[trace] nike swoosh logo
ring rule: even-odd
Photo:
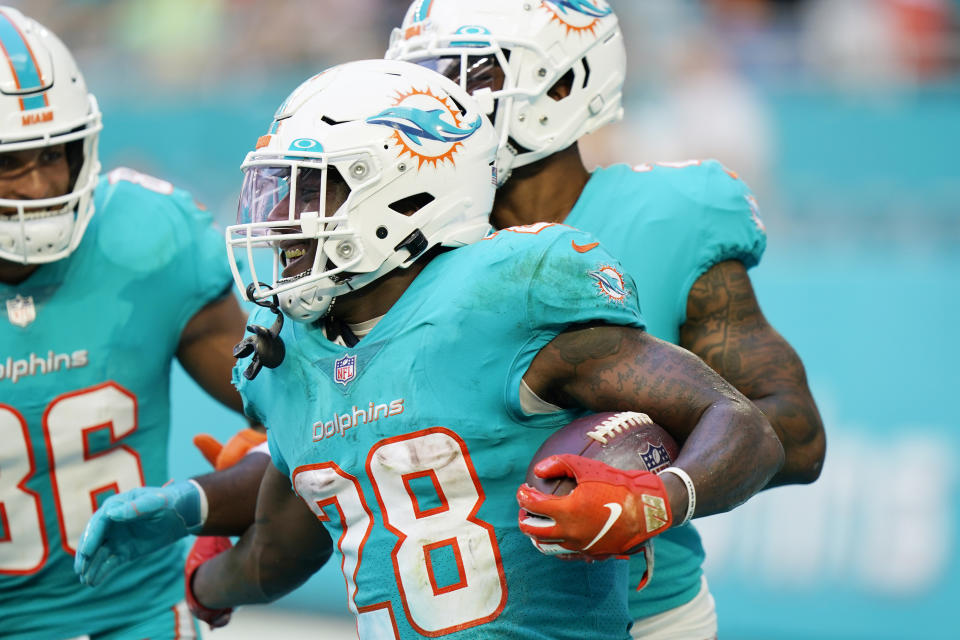
[[[589,549],[605,535],[620,517],[622,513],[622,506],[618,503],[607,503],[603,505],[610,511],[610,513],[606,522],[594,539],[582,549],[585,551]]]
[[[583,245],[578,245],[575,241],[571,241],[572,247],[574,250],[580,253],[585,253],[599,246],[599,242],[595,242]]]

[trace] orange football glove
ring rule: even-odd
[[[234,465],[242,459],[249,450],[263,443],[267,438],[266,434],[250,428],[246,428],[239,431],[224,445],[208,434],[198,434],[193,439],[194,444],[200,451],[208,462],[212,464],[217,471],[222,470]]]
[[[547,457],[533,468],[536,475],[544,479],[570,477],[578,484],[568,495],[559,496],[546,494],[525,484],[518,489],[517,499],[520,506],[519,529],[531,538],[537,548],[546,553],[574,552],[596,557],[604,557],[634,553],[639,550],[646,541],[670,527],[672,516],[666,490],[662,481],[657,475],[647,471],[620,470],[598,461],[576,455],[564,454]]]
[[[188,555],[185,566],[185,589],[186,601],[191,612],[197,619],[207,622],[211,628],[223,627],[229,622],[233,609],[227,608],[214,610],[206,607],[199,603],[194,594],[192,581],[194,574],[201,565],[232,547],[232,543],[227,537],[215,536],[202,536],[197,538]]]

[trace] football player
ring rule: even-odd
[[[411,5],[400,28],[394,31],[387,57],[417,62],[445,73],[482,100],[500,135],[497,194],[491,220],[497,228],[541,222],[562,222],[593,233],[635,280],[649,333],[693,351],[748,397],[766,414],[784,445],[786,462],[767,486],[813,482],[819,475],[825,452],[825,433],[799,358],[789,344],[765,321],[746,271],[758,263],[766,245],[765,231],[754,196],[738,176],[714,160],[615,166],[586,171],[577,146],[577,139],[621,117],[621,91],[625,73],[625,51],[617,19],[606,0],[547,0],[531,2],[508,0],[468,3],[451,0],[419,0]],[[707,639],[717,635],[715,608],[702,574],[703,549],[694,525],[672,527],[655,541],[655,569],[650,577],[643,553],[633,558],[630,598],[634,637]],[[688,469],[691,489],[703,492],[714,480]],[[636,590],[644,575],[650,579],[644,590]]]
[[[697,513],[716,513],[736,506],[769,481],[782,462],[782,448],[761,412],[693,355],[644,333],[635,286],[618,262],[585,233],[551,223],[505,229],[484,239],[494,194],[495,131],[474,100],[458,85],[419,65],[382,60],[351,63],[330,69],[301,84],[281,105],[269,130],[247,157],[237,225],[228,228],[228,244],[245,256],[258,247],[275,251],[274,277],[260,277],[252,260],[247,280],[233,262],[239,288],[262,305],[249,324],[259,326],[234,374],[248,414],[265,422],[272,461],[260,487],[256,522],[232,550],[225,544],[201,545],[187,563],[188,596],[196,613],[214,626],[224,624],[233,605],[271,600],[301,583],[337,550],[361,638],[628,638],[625,562],[556,562],[545,558],[517,526],[516,494],[534,450],[554,428],[590,411],[641,407],[685,445],[677,461],[693,474],[721,476],[697,495]],[[690,503],[680,477],[639,471],[610,475],[608,466],[576,456],[559,456],[544,463],[596,488],[584,498],[608,505],[602,518],[583,518],[574,510],[543,505],[523,518],[526,525],[560,552],[588,550],[600,557],[630,552],[687,515]],[[111,579],[109,527],[89,550],[92,560],[80,573],[92,585]],[[551,535],[551,522],[580,521],[580,530]],[[546,402],[561,408],[543,413]]]
[[[170,366],[174,356],[213,397],[240,411],[241,402],[230,382],[233,345],[243,332],[243,315],[228,288],[232,278],[223,258],[223,239],[188,194],[159,179],[121,168],[101,177],[97,149],[102,116],[70,53],[54,34],[13,8],[0,7],[0,246],[0,510],[0,635],[6,638],[124,637],[195,638],[196,626],[183,602],[180,553],[151,554],[130,565],[117,579],[92,591],[78,583],[72,567],[79,537],[92,513],[111,494],[167,480]],[[188,483],[166,487],[155,496],[179,504],[189,520],[156,524],[184,530],[197,526],[204,515],[199,486]]]

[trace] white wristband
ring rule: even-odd
[[[671,473],[680,479],[685,484],[688,494],[688,504],[686,514],[683,520],[674,526],[682,526],[691,520],[694,514],[696,503],[696,494],[693,482],[689,475],[682,469],[678,467],[672,466],[660,471],[659,475],[666,473]]]
[[[209,507],[208,504],[208,500],[204,490],[199,483],[192,479],[186,480],[195,487],[199,495],[199,505],[200,509],[199,524],[191,528],[194,530],[188,532],[194,534],[198,533],[207,520]]]
[[[246,452],[245,456],[257,453],[263,453],[269,456],[270,454],[268,442],[264,440],[264,442],[256,446],[251,448]]]

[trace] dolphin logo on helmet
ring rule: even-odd
[[[414,88],[396,94],[394,102],[376,114],[365,119],[366,123],[386,126],[394,130],[392,137],[401,154],[407,154],[418,161],[418,170],[426,164],[435,167],[447,160],[455,166],[455,153],[482,125],[482,117],[477,113],[469,123],[465,123],[460,107],[443,92],[436,93],[429,88]]]
[[[613,11],[608,7],[603,9],[588,0],[547,0],[552,4],[556,6],[561,12],[566,13],[568,9],[586,15],[590,17],[599,18],[609,15]]]
[[[480,127],[481,119],[478,114],[474,122],[462,128],[444,121],[442,117],[445,112],[441,109],[434,109],[427,111],[411,107],[395,106],[390,107],[367,119],[367,123],[385,125],[402,132],[416,144],[422,144],[420,138],[441,142],[457,142],[469,137]]]
[[[541,7],[551,14],[551,20],[563,25],[566,29],[568,35],[574,33],[581,35],[588,33],[593,36],[597,37],[596,27],[602,20],[612,15],[612,10],[608,7],[603,8],[592,0],[542,0]]]

